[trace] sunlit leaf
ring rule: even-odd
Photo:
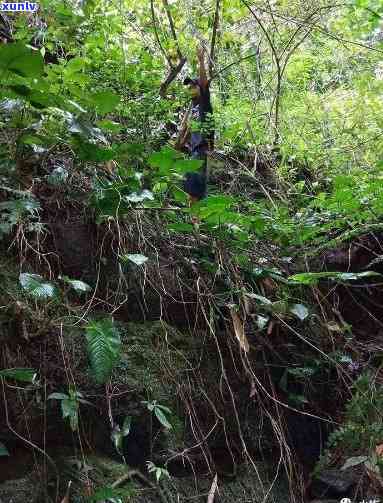
[[[312,285],[317,284],[319,280],[324,279],[329,279],[333,280],[346,281],[357,280],[363,278],[375,276],[381,276],[381,274],[373,271],[366,271],[358,273],[334,272],[323,272],[301,273],[293,275],[288,278],[291,282],[296,283],[307,285]]]
[[[116,107],[120,101],[120,97],[114,93],[110,91],[101,91],[94,94],[90,96],[90,100],[95,106],[98,112],[104,114],[112,112]]]
[[[124,435],[119,426],[120,425],[115,425],[111,433],[111,438],[114,445],[117,451],[120,453],[122,452],[123,442]]]
[[[302,321],[308,317],[309,313],[308,309],[305,305],[301,304],[293,304],[290,308],[290,312],[295,315]]]
[[[155,408],[154,406],[154,413],[162,425],[167,429],[172,429],[172,426],[167,419],[164,412],[160,409],[162,408],[156,406]]]
[[[54,285],[45,281],[40,275],[36,274],[24,273],[20,273],[19,278],[20,283],[22,287],[27,293],[33,297],[42,299],[46,298],[50,298],[54,296],[56,291]]]
[[[128,261],[132,262],[139,266],[142,265],[148,261],[148,257],[145,256],[141,254],[126,254],[122,256],[121,255],[121,260],[126,261],[124,262]]]
[[[123,436],[127,436],[130,433],[131,429],[132,420],[132,416],[126,416],[124,420],[122,428],[122,432]]]
[[[39,51],[35,51],[21,43],[0,44],[0,71],[7,70],[25,77],[36,78],[42,76],[44,69],[44,64],[42,55]]]
[[[270,318],[259,315],[258,315],[256,319],[257,325],[260,330],[264,329],[266,327],[269,320],[269,319]]]
[[[51,393],[48,397],[48,399],[63,400],[65,400],[69,398],[69,396],[68,395],[64,393],[54,392],[55,393]]]
[[[120,497],[121,491],[117,489],[109,487],[105,487],[96,490],[87,500],[92,503],[103,503],[106,501],[110,501],[110,503],[122,503],[123,500]]]
[[[356,466],[363,463],[368,460],[368,456],[355,456],[347,459],[341,468],[341,470],[345,470],[352,467]]]
[[[86,283],[80,280],[71,279],[66,276],[63,276],[59,278],[61,279],[76,291],[81,293],[86,292],[91,290],[91,287]]]
[[[245,295],[250,298],[257,300],[262,304],[271,305],[272,303],[272,301],[271,301],[267,298],[258,294],[253,293],[249,292],[246,292]]]
[[[134,202],[141,202],[145,200],[154,200],[154,198],[153,194],[149,190],[145,189],[140,193],[134,192],[128,195],[122,197],[127,201]]]
[[[53,185],[58,186],[66,182],[69,176],[69,175],[68,171],[64,168],[60,166],[56,168],[55,168],[47,178],[48,182]]]

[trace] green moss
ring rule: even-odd
[[[180,379],[185,367],[185,359],[177,346],[185,337],[172,327],[160,321],[144,323],[129,323],[120,327],[122,334],[122,358],[114,372],[113,381],[119,383],[127,385],[145,399],[169,404],[169,398],[174,408],[174,398],[176,394],[176,382]]]

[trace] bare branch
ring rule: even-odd
[[[288,22],[301,26],[303,23],[314,26],[316,30],[341,43],[353,45],[370,50],[381,53],[383,53],[383,50],[365,44],[361,42],[358,42],[343,38],[335,34],[324,28],[320,25],[316,23],[310,23],[303,20],[292,17],[288,17],[277,12],[273,10],[273,16]],[[351,6],[348,4],[335,4],[331,5],[323,6],[317,10],[328,10],[338,8],[346,8]],[[268,10],[259,6],[252,6],[259,11],[265,13],[270,14],[272,13]]]
[[[241,62],[258,56],[258,50],[256,53],[252,53],[232,62],[219,70],[212,75],[210,80],[214,79],[218,76],[226,71],[233,66],[237,65]]]
[[[276,48],[268,32],[264,26],[262,22],[258,16],[250,6],[246,0],[241,0],[242,2],[247,8],[251,13],[259,25],[265,36],[270,46],[275,63],[277,71],[277,82],[276,86],[275,97],[272,103],[270,113],[271,114],[274,105],[274,116],[273,125],[275,134],[274,139],[274,144],[276,144],[278,140],[279,136],[279,116],[280,100],[282,80],[282,71],[280,61],[280,57],[277,52]]]

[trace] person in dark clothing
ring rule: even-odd
[[[183,185],[184,190],[189,196],[191,203],[197,202],[207,196],[208,166],[207,160],[208,154],[214,147],[214,129],[212,123],[212,117],[213,111],[210,99],[210,80],[208,80],[205,64],[205,57],[203,48],[198,49],[199,71],[199,77],[194,79],[186,78],[183,83],[189,87],[192,100],[191,108],[186,119],[190,117],[192,122],[192,127],[190,137],[189,148],[192,158],[204,161],[199,172],[189,172],[185,174]]]

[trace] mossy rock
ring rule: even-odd
[[[182,334],[176,329],[160,321],[143,323],[128,323],[120,326],[122,342],[122,357],[113,374],[113,382],[117,384],[126,385],[138,394],[150,400],[155,400],[161,404],[176,405],[172,403],[176,394],[176,383],[182,381],[182,376],[187,366],[187,360],[183,352],[194,351],[188,334]]]
[[[32,477],[25,477],[20,479],[10,480],[0,484],[0,503],[10,503],[8,502],[17,503],[37,503],[41,502],[40,487]]]

